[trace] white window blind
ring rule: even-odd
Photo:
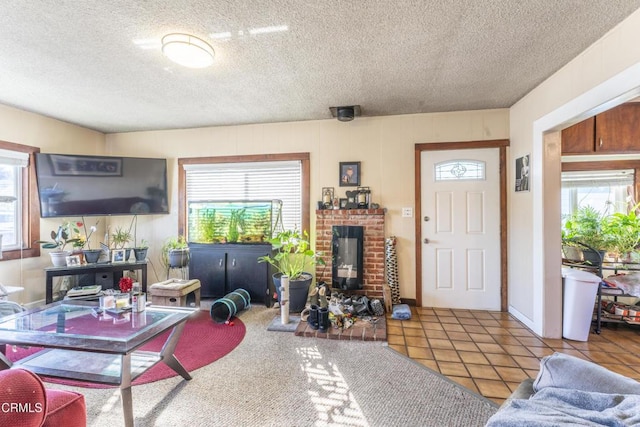
[[[285,229],[301,229],[302,213],[302,170],[300,161],[274,161],[270,162],[195,164],[188,164],[184,165],[186,176],[186,202],[217,201],[268,200],[282,200],[282,224]]]

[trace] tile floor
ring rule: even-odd
[[[603,325],[601,335],[591,334],[587,342],[558,339],[541,339],[508,313],[496,312],[412,307],[412,319],[407,321],[394,320],[387,316],[387,340],[391,348],[444,375],[463,386],[500,404],[507,398],[523,379],[537,376],[540,358],[557,351],[569,354],[595,362],[615,372],[640,380],[640,328],[621,325]]]

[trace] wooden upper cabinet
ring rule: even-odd
[[[562,155],[579,154],[640,153],[640,103],[627,103],[609,110],[562,130]]]
[[[563,130],[561,136],[562,154],[590,154],[594,152],[595,146],[595,117],[590,118],[585,120]]]
[[[640,152],[640,103],[628,103],[604,112],[596,116],[596,128],[595,150],[599,153],[619,153]]]

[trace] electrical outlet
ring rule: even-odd
[[[402,217],[406,217],[410,218],[413,217],[413,211],[412,207],[403,207],[402,210]]]

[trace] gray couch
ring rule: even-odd
[[[546,426],[573,425],[640,426],[640,383],[632,379],[610,371],[596,364],[562,353],[555,353],[542,359],[538,378],[524,381],[504,403],[496,414],[489,419],[487,426],[493,427],[512,426]]]

